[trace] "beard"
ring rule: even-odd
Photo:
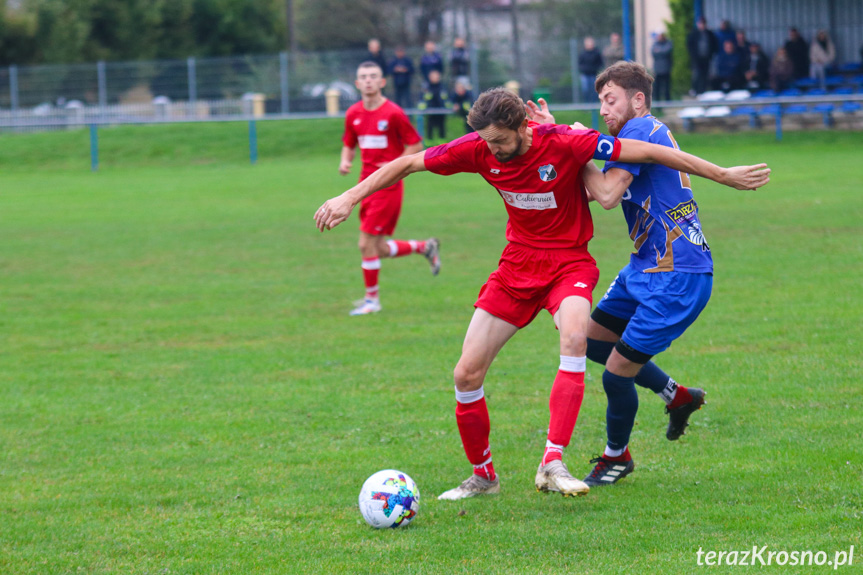
[[[624,125],[630,120],[636,117],[636,114],[634,110],[631,101],[627,104],[627,109],[624,115],[620,119],[613,127],[609,126],[609,132],[612,136],[617,137]]]
[[[516,145],[515,150],[511,153],[504,155],[499,154],[495,154],[496,160],[502,163],[508,162],[512,160],[518,156],[523,143],[523,138],[517,135],[516,140]]]

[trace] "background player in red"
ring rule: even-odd
[[[360,182],[382,166],[399,157],[416,153],[422,149],[422,140],[401,108],[383,96],[382,90],[386,82],[379,64],[370,61],[360,64],[355,83],[363,98],[347,110],[339,171],[344,176],[350,172],[356,148],[360,147],[362,164]],[[403,194],[403,183],[399,181],[362,200],[360,212],[360,228],[359,241],[366,294],[349,315],[363,315],[381,311],[378,281],[382,258],[421,254],[428,259],[433,275],[437,275],[440,268],[439,243],[434,237],[425,241],[385,239],[393,234],[400,214]]]
[[[566,126],[540,125],[528,121],[521,98],[499,87],[482,94],[471,110],[468,121],[477,131],[456,140],[392,162],[343,194],[325,202],[315,213],[316,226],[323,232],[346,220],[355,205],[365,197],[414,173],[426,170],[445,175],[461,172],[476,172],[494,186],[503,199],[509,216],[506,233],[508,242],[497,268],[480,292],[454,375],[457,402],[456,419],[466,455],[475,472],[459,486],[440,495],[438,499],[456,499],[499,492],[500,486],[492,462],[489,440],[490,422],[483,389],[485,373],[507,341],[544,309],[549,311],[560,333],[560,364],[550,395],[550,422],[545,451],[535,477],[536,489],[577,496],[590,490],[586,484],[571,475],[562,461],[562,451],[571,438],[583,397],[587,329],[593,289],[598,279],[598,271],[586,245],[594,232],[582,180],[582,171],[592,158],[639,162],[657,162],[746,190],[761,184],[763,179],[754,166],[724,169],[677,150],[639,141],[621,140],[590,130],[574,130]]]

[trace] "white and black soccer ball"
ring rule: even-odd
[[[368,478],[363,485],[359,497],[359,506],[362,516],[369,525],[375,528],[395,528],[407,525],[415,518],[419,509],[420,492],[416,484],[411,477],[400,471],[390,469],[377,472]]]

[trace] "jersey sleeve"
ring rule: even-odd
[[[628,121],[618,135],[619,138],[638,140],[650,143],[653,131],[653,122],[645,118],[636,118]],[[604,167],[602,172],[606,172],[612,168],[617,168],[622,169],[630,173],[634,176],[638,176],[645,167],[645,164],[629,163],[625,163],[612,160],[607,162]]]
[[[352,120],[353,122],[353,115],[349,113],[346,113],[345,120],[345,128],[342,139],[343,145],[349,148],[356,148],[358,141],[357,135],[353,127]]]
[[[424,160],[426,169],[434,173],[442,175],[449,175],[466,172],[473,173],[478,172],[477,140],[481,141],[474,132],[450,142],[429,148],[425,151]]]

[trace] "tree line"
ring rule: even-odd
[[[443,15],[447,10],[461,11],[466,16],[470,10],[502,9],[498,0],[289,0],[89,0],[0,0],[0,66],[19,65],[170,59],[276,53],[285,50],[308,51],[363,48],[370,37],[380,38],[385,45],[420,43],[465,32],[446,28]],[[544,0],[536,3],[521,5],[510,4],[513,24],[517,23],[519,13],[528,10],[540,11],[544,25],[536,37],[575,37],[619,29],[621,20],[619,2],[599,0]]]

